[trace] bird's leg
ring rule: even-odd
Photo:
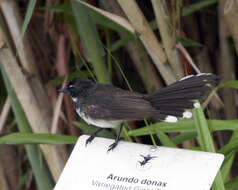
[[[91,143],[94,138],[96,137],[97,133],[101,131],[103,128],[100,128],[90,136],[86,141],[85,147],[86,146],[90,143]]]
[[[107,152],[108,152],[114,149],[117,145],[120,139],[120,135],[122,130],[123,124],[123,122],[120,126],[119,133],[118,133],[114,143],[110,145]]]

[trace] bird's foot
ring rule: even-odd
[[[86,146],[92,142],[96,135],[94,134],[90,136],[86,141],[85,146]]]
[[[119,140],[116,140],[114,143],[109,146],[107,152],[109,152],[113,150],[118,144]]]

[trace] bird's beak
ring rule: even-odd
[[[66,88],[60,88],[62,89],[58,89],[58,92],[62,93],[66,93],[69,94],[69,90]]]

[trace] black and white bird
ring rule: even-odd
[[[200,74],[187,76],[174,83],[155,92],[150,94],[143,94],[135,92],[132,92],[118,88],[114,86],[106,84],[95,83],[87,79],[76,78],[68,83],[66,88],[59,89],[59,91],[67,94],[71,96],[76,112],[87,124],[99,127],[97,131],[86,140],[86,145],[92,141],[95,138],[96,134],[104,128],[114,128],[121,124],[120,130],[113,144],[109,146],[108,151],[112,150],[117,146],[119,139],[123,123],[127,121],[150,119],[159,120],[169,122],[177,122],[179,118],[184,118],[188,119],[192,117],[192,113],[188,110],[200,106],[200,104],[193,101],[194,100],[204,98],[206,93],[210,90],[212,86],[216,85],[218,81],[218,77],[216,75],[209,73],[202,73]]]

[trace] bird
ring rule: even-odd
[[[117,135],[113,144],[108,147],[108,151],[112,150],[117,146],[120,139],[120,136],[124,122],[148,119],[157,120],[168,122],[177,122],[179,118],[189,119],[193,116],[190,110],[194,108],[198,108],[201,104],[193,100],[200,100],[206,97],[206,93],[212,89],[218,82],[220,78],[216,75],[211,73],[202,73],[195,75],[188,75],[175,82],[152,93],[146,94],[137,92],[133,92],[116,87],[110,84],[106,84],[96,83],[89,79],[81,78],[76,78],[70,81],[65,88],[58,89],[59,92],[68,94],[71,98],[76,112],[88,125],[99,127],[99,129],[86,140],[86,146],[93,141],[97,134],[99,132],[104,128],[114,128],[120,125],[119,133]]]

